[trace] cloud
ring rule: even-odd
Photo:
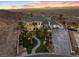
[[[32,5],[34,7],[40,8],[43,7],[62,7],[63,2],[58,2],[46,1],[42,1],[38,2]]]
[[[65,2],[64,5],[69,6],[79,6],[79,1],[75,1],[71,2]]]
[[[79,6],[79,2],[78,1],[70,2],[65,1],[67,2],[63,1],[58,1],[60,2],[56,1],[40,1],[38,2],[33,3],[35,4],[28,5],[24,5],[12,6],[0,6],[0,9],[19,9],[32,8],[39,8],[52,7],[59,7],[72,6]]]
[[[35,8],[39,8],[50,7],[59,7],[72,6],[79,6],[79,2],[74,1],[76,2],[69,2],[65,1],[67,2],[63,1],[58,1],[60,2],[56,1],[39,1],[41,2],[37,2],[31,6]]]

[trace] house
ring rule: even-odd
[[[28,31],[32,31],[36,28],[38,28],[38,29],[42,27],[43,26],[48,26],[48,24],[47,20],[43,17],[39,15],[35,16],[34,16],[30,18],[25,20],[24,22],[25,24],[25,29],[26,27]],[[36,23],[36,25],[32,24],[35,23]]]
[[[29,31],[31,31],[35,30],[35,28],[39,29],[40,28],[43,26],[41,21],[32,21],[30,22],[26,22],[24,27]],[[36,25],[33,24],[34,22],[35,24]]]

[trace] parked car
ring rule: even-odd
[[[53,28],[56,29],[62,29],[63,27],[63,25],[53,25]]]
[[[53,25],[53,29],[58,29],[59,27],[59,25]]]
[[[77,31],[77,29],[71,26],[72,27],[68,27],[68,30],[75,31]]]

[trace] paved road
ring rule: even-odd
[[[53,25],[54,24],[51,24],[50,20],[49,22],[50,18],[48,18],[43,15],[41,16],[45,17],[48,21],[49,28],[50,27],[53,31],[52,36],[52,40],[54,47],[56,55],[57,54],[59,54],[69,56],[70,54],[71,49],[70,40],[68,33],[68,31],[67,30],[63,28],[59,29],[53,29],[52,25],[53,26]],[[56,22],[53,21],[52,23],[54,22],[56,24],[62,25],[60,23]]]
[[[71,47],[70,49],[69,37],[67,31],[64,29],[55,29],[53,30],[54,34],[52,36],[52,40],[54,44],[55,52],[58,54],[66,55],[70,55]]]
[[[31,54],[35,54],[35,53],[37,49],[41,44],[40,40],[36,37],[34,35],[35,40],[37,41],[37,45],[33,48]]]
[[[61,55],[59,55],[55,53],[38,53],[33,55],[31,54],[26,56],[29,57],[65,57],[67,56]],[[69,56],[66,57],[70,57],[71,56]]]

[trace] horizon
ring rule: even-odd
[[[51,7],[60,7],[73,6],[79,6],[79,1],[0,1],[0,9],[14,9],[27,8],[38,8]]]

